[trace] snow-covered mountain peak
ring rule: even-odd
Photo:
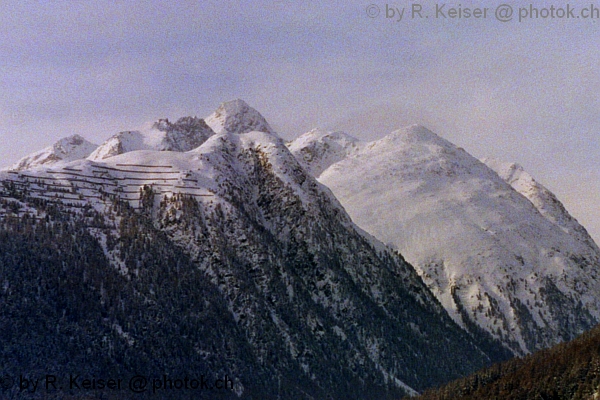
[[[81,136],[77,134],[73,134],[75,135],[68,136],[60,140],[54,145],[54,149],[55,148],[61,151],[65,154],[73,150],[74,149],[86,144],[87,141]]]
[[[80,135],[76,134],[61,139],[54,144],[44,149],[23,158],[8,169],[13,170],[22,170],[29,169],[41,166],[47,166],[61,162],[67,162],[86,157],[95,150],[98,146],[88,141]]]
[[[342,131],[328,131],[318,128],[314,128],[309,131],[298,137],[295,141],[299,142],[297,143],[308,142],[318,140],[325,141],[323,140],[340,141],[356,142],[359,140],[354,137]]]
[[[256,110],[248,105],[246,102],[240,99],[226,102],[220,105],[215,112],[205,119],[206,123],[217,133],[221,133],[226,132],[240,134],[252,131],[260,131],[274,134],[275,133],[263,116]]]
[[[266,132],[272,134],[276,134],[262,115],[242,100],[238,99],[221,104],[212,115],[205,119],[190,116],[180,118],[175,122],[163,119],[143,125],[140,129],[120,132],[112,136],[99,146],[92,144],[77,134],[60,140],[54,145],[25,157],[6,170],[22,170],[29,169],[42,165],[49,165],[61,161],[73,161],[79,159],[88,159],[92,161],[100,161],[113,156],[133,151],[144,150],[187,152],[198,147],[210,137],[216,133],[227,133],[241,134],[253,131]]]
[[[444,177],[454,176],[464,181],[471,179],[475,179],[495,177],[499,181],[495,173],[465,151],[439,136],[421,125],[413,125],[397,130],[377,140],[359,145],[360,150],[349,156],[340,164],[333,165],[332,169],[343,169],[346,163],[353,164],[352,168],[357,168],[357,173],[368,176],[375,175],[375,171],[380,171],[380,175],[373,177],[378,180],[384,180],[391,176],[423,183],[427,182],[426,174],[436,178],[437,185],[446,186]],[[358,165],[369,165],[372,170],[361,169]],[[325,170],[320,177],[331,172]],[[432,180],[427,184],[433,184]]]
[[[415,124],[398,129],[378,140],[369,143],[368,148],[377,149],[378,152],[395,152],[399,151],[408,152],[415,155],[426,156],[435,156],[449,152],[453,153],[459,150],[455,145],[439,136],[422,125]]]
[[[173,123],[166,119],[161,119],[141,130],[121,132],[111,137],[100,146],[88,157],[89,160],[98,161],[121,154],[138,150],[172,151],[181,152],[189,151],[199,146],[215,133],[206,123],[204,120],[196,117],[182,117]]]
[[[415,125],[396,131],[374,142],[359,144],[356,151],[341,157],[335,150],[331,156],[339,159],[322,171],[316,169],[319,181],[330,188],[358,226],[395,248],[415,266],[424,280],[457,322],[477,330],[482,329],[503,342],[516,353],[525,353],[571,338],[600,321],[600,279],[595,272],[600,262],[600,252],[587,233],[564,209],[558,200],[517,165],[509,165],[499,174],[463,150],[421,126]],[[313,142],[297,140],[290,145],[297,157]],[[325,152],[319,157],[326,160],[329,155]]]
[[[318,177],[323,171],[331,165],[345,158],[345,157],[359,148],[359,140],[341,131],[331,132],[318,129],[313,129],[288,144],[289,149],[311,174]]]
[[[388,137],[394,138],[399,137],[409,142],[436,142],[442,138],[424,126],[419,124],[415,124],[404,127],[400,128],[388,135]]]
[[[89,160],[98,161],[117,155],[136,150],[148,149],[149,145],[144,142],[144,137],[140,131],[123,131],[125,132],[120,132],[112,136],[96,149],[88,158]]]
[[[0,172],[0,222],[4,222],[3,237],[25,237],[7,230],[38,223],[44,239],[27,239],[44,250],[43,264],[26,262],[11,268],[17,272],[34,264],[21,275],[3,276],[5,289],[16,287],[47,264],[44,274],[60,274],[41,283],[35,281],[22,298],[37,298],[40,305],[46,302],[33,294],[65,275],[73,278],[64,285],[71,295],[73,286],[81,292],[66,309],[95,310],[81,330],[100,333],[88,343],[98,343],[113,330],[120,350],[133,346],[153,355],[153,346],[141,347],[149,331],[164,339],[160,346],[174,346],[166,354],[165,368],[172,365],[170,355],[189,347],[192,361],[180,367],[206,371],[207,361],[239,380],[244,398],[266,398],[272,393],[249,392],[256,377],[273,377],[270,381],[258,380],[269,390],[280,382],[307,382],[274,394],[284,398],[371,398],[398,398],[481,367],[505,354],[496,343],[485,348],[453,322],[409,264],[371,237],[364,237],[332,194],[303,168],[280,137],[267,132],[217,133],[189,152],[157,151],[167,133],[203,123],[191,119],[177,127],[165,119],[139,131],[122,132],[109,140],[105,149],[122,153],[96,161],[85,159],[32,172]],[[145,310],[152,303],[147,319],[130,313],[112,314],[112,301],[123,299],[122,309]],[[60,343],[52,334],[71,342],[72,330],[63,335],[55,328],[57,319],[48,319],[49,331],[38,336]],[[347,389],[330,394],[316,389],[333,387],[335,382],[343,382]],[[57,257],[47,258],[45,246],[55,245]],[[55,221],[69,221],[65,229],[51,229]],[[16,247],[3,241],[0,256]],[[30,306],[23,309],[23,319],[30,320]],[[28,351],[35,363],[39,364],[38,352]],[[40,252],[27,250],[18,260]],[[332,133],[331,139],[345,139],[344,135]],[[188,310],[181,316],[172,310]],[[81,248],[63,243],[82,243]],[[381,382],[381,389],[373,386],[372,382]],[[12,222],[22,217],[23,225]]]

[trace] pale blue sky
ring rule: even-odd
[[[600,20],[578,19],[541,19],[501,23],[493,18],[493,9],[505,2],[514,8],[529,7],[530,1],[446,2],[447,6],[488,7],[491,15],[486,20],[445,20],[433,17],[436,2],[324,1],[180,1],[176,2],[92,1],[4,1],[0,22],[0,166],[4,166],[67,135],[78,133],[96,143],[121,130],[134,129],[148,121],[189,115],[206,116],[223,101],[241,97],[262,113],[284,138],[292,138],[314,127],[343,130],[362,139],[376,139],[405,124],[421,123],[478,157],[488,156],[521,163],[531,174],[557,194],[571,212],[600,240],[600,218],[596,207],[600,194],[600,112]],[[413,3],[421,4],[431,18],[410,20],[407,13],[401,22],[385,18],[385,6],[410,8]],[[536,7],[569,5],[579,11],[590,1],[534,2]],[[373,4],[381,10],[377,18],[369,18],[366,8]]]

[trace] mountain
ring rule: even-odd
[[[7,169],[14,170],[25,170],[35,168],[41,166],[47,166],[61,162],[67,162],[88,157],[98,146],[91,143],[79,135],[75,134],[64,138],[60,140],[51,146],[23,158]]]
[[[204,119],[193,117],[183,117],[172,123],[167,119],[161,119],[140,130],[120,132],[112,136],[99,146],[93,144],[78,135],[63,138],[54,145],[25,157],[8,169],[13,170],[27,170],[41,165],[48,166],[61,161],[71,161],[87,158],[93,161],[98,161],[131,151],[145,150],[185,152],[198,147],[216,132],[221,133],[229,132],[239,134],[257,131],[276,134],[261,114],[242,100],[238,99],[232,101],[224,102],[211,115]]]
[[[503,342],[514,354],[525,354],[571,339],[600,322],[600,252],[585,230],[569,215],[554,195],[521,172],[517,175],[500,171],[503,178],[483,163],[422,126],[415,125],[392,133],[379,140],[367,143],[351,140],[339,133],[307,133],[290,143],[289,147],[299,161],[333,192],[355,223],[369,233],[399,251],[415,268],[455,321],[471,332],[484,333]]]
[[[405,259],[356,226],[331,192],[305,171],[276,133],[255,131],[235,133],[257,123],[257,116],[241,106],[224,120],[224,131],[216,132],[191,151],[132,150],[100,160],[83,159],[45,169],[0,172],[0,327],[0,368],[9,379],[54,375],[68,383],[69,373],[96,379],[147,377],[152,382],[192,378],[231,382],[226,391],[165,390],[144,393],[144,398],[285,398],[376,399],[398,398],[467,374],[509,356],[499,343],[464,331],[451,318]],[[117,398],[139,398],[132,393],[70,389],[31,394],[40,398],[84,398],[113,395]],[[18,386],[3,393],[18,398]]]
[[[131,151],[142,150],[169,151],[183,152],[191,150],[199,146],[215,133],[203,120],[195,117],[183,117],[173,123],[166,119],[162,119],[152,124],[150,128],[139,131],[129,131],[121,132],[111,137],[96,149],[88,158],[94,161],[98,161]]]
[[[556,196],[524,170],[522,166],[516,163],[509,163],[487,158],[482,160],[486,165],[492,169],[503,179],[517,191],[528,199],[544,217],[578,240],[583,242],[593,248],[597,248],[597,246],[586,230],[576,219],[571,216]]]
[[[256,131],[274,134],[275,133],[263,116],[256,110],[240,99],[226,102],[221,104],[214,113],[205,119],[206,123],[217,133],[232,133],[241,134]]]
[[[600,362],[600,327],[597,327],[568,343],[563,343],[549,349],[543,350],[524,358],[519,358],[487,368],[469,376],[450,383],[441,388],[427,391],[421,396],[410,398],[417,400],[518,400],[557,399],[593,400],[600,398],[600,373],[598,369]]]
[[[330,166],[335,163],[344,159],[358,150],[359,140],[343,132],[329,132],[318,129],[314,129],[288,144],[290,151],[296,156],[311,175],[317,177]]]

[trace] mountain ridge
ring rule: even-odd
[[[197,148],[187,152],[144,150],[129,151],[98,161],[84,159],[33,171],[0,172],[0,233],[10,239],[0,253],[14,263],[1,261],[6,288],[12,288],[0,318],[17,318],[19,328],[37,333],[22,344],[5,347],[5,352],[21,351],[23,361],[1,365],[11,375],[23,368],[38,370],[47,365],[64,374],[66,365],[53,363],[46,352],[41,358],[35,356],[40,336],[64,345],[74,352],[64,329],[44,330],[55,326],[60,313],[77,316],[70,324],[72,342],[89,349],[101,363],[96,374],[114,367],[131,374],[130,365],[146,374],[164,371],[204,371],[211,376],[229,375],[236,378],[234,391],[225,398],[251,397],[318,398],[396,398],[465,374],[506,356],[499,343],[487,343],[487,348],[455,324],[409,264],[374,239],[363,236],[329,190],[307,174],[277,135],[254,131],[241,134],[226,132],[213,134]],[[49,247],[46,254],[51,266],[42,277],[43,263],[14,251],[26,244],[29,236]],[[25,297],[45,311],[34,315],[41,323],[31,327],[19,300]],[[90,370],[83,356],[69,364],[71,369]],[[61,287],[61,292],[52,298],[35,287]],[[67,291],[72,277],[85,283],[81,290]],[[75,264],[70,257],[88,253],[94,256]],[[17,290],[25,275],[38,277]],[[105,339],[115,354],[97,347]],[[4,341],[14,343],[10,331]],[[146,324],[154,333],[148,338]],[[197,285],[201,293],[189,291]],[[85,237],[80,244],[73,238]],[[155,348],[161,356],[152,357]],[[1,360],[15,360],[7,355]]]
[[[568,233],[592,247],[598,247],[587,231],[576,219],[572,217],[554,194],[530,175],[524,169],[520,164],[503,162],[495,159],[488,158],[481,160],[521,194],[527,198],[538,210],[542,215]]]
[[[95,161],[132,151],[147,150],[186,152],[198,147],[216,132],[221,133],[226,132],[240,134],[247,133],[254,130],[277,135],[261,114],[241,99],[223,102],[213,113],[204,119],[196,117],[182,117],[173,123],[166,119],[161,119],[149,124],[138,130],[123,131],[113,135],[98,146],[89,142],[79,135],[72,135],[61,139],[47,148],[24,157],[12,166],[4,168],[8,170],[24,170],[34,168],[38,166],[50,166],[58,162],[88,158]]]
[[[583,227],[579,228],[554,195],[550,196],[548,191],[541,192],[556,205],[552,212],[564,213],[560,221],[569,221],[574,235],[548,218],[549,213],[516,190],[493,170],[461,149],[419,125],[413,125],[371,142],[355,142],[356,151],[345,153],[315,177],[333,191],[357,225],[403,254],[417,269],[427,284],[457,322],[466,328],[483,329],[496,338],[500,339],[517,354],[524,354],[571,338],[598,323],[600,303],[596,293],[600,286],[595,270],[600,261],[600,252]],[[301,136],[301,145],[292,141],[288,146],[309,171],[312,163],[317,165],[328,157],[326,149],[319,157],[307,158],[305,154],[319,139],[307,140]]]
[[[357,398],[377,394],[378,398],[393,398],[447,382],[486,365],[570,339],[597,324],[600,314],[600,279],[595,271],[600,259],[597,246],[553,194],[516,166],[494,163],[496,171],[421,125],[413,125],[366,144],[342,132],[313,130],[286,144],[258,112],[240,100],[224,103],[208,118],[184,117],[173,123],[164,118],[139,131],[125,131],[110,138],[92,154],[70,161],[50,162],[27,169],[0,171],[0,234],[9,237],[3,268],[6,288],[14,288],[24,276],[10,265],[21,265],[24,274],[43,270],[37,258],[17,256],[30,237],[49,246],[49,257],[57,266],[73,261],[49,240],[49,232],[55,232],[57,242],[84,255],[87,246],[98,262],[68,266],[70,273],[96,277],[83,291],[64,292],[56,298],[43,297],[33,284],[17,291],[9,308],[23,329],[34,329],[25,322],[27,313],[15,305],[23,298],[50,304],[49,315],[56,316],[87,303],[98,314],[70,325],[81,342],[109,364],[118,360],[90,345],[105,339],[81,333],[80,329],[104,332],[131,365],[143,366],[126,354],[137,342],[143,360],[152,353],[138,323],[115,308],[103,308],[119,299],[122,308],[136,307],[139,318],[166,338],[170,334],[135,301],[139,290],[161,317],[187,333],[175,341],[190,351],[189,366],[210,370],[211,376],[239,371],[234,398],[248,396],[270,397],[270,393],[252,383],[250,371],[255,371],[282,396]],[[202,321],[216,327],[208,345],[235,356],[227,358],[203,346],[186,321],[200,321],[185,311],[181,320],[172,315],[171,304],[156,298],[156,291],[198,298],[180,290],[182,283],[187,288],[197,285],[210,294],[210,315],[224,313],[224,321],[211,317]],[[43,331],[48,321],[34,331],[66,344],[68,335]],[[43,287],[65,281],[59,269],[53,269]],[[182,310],[195,310],[183,296],[174,302]],[[32,337],[25,353],[34,354],[39,342]],[[174,368],[168,361],[158,358],[159,369]],[[87,238],[81,246],[71,240],[75,234]],[[167,255],[169,248],[176,249],[180,262]],[[330,390],[340,378],[344,383],[336,393]],[[32,368],[41,362],[30,357],[26,363]],[[6,371],[16,371],[20,365],[7,363]],[[170,353],[178,349],[160,342]],[[202,364],[209,353],[212,364]],[[184,270],[184,283],[176,277]]]
[[[5,167],[6,170],[24,170],[34,168],[40,166],[46,166],[61,162],[67,162],[88,157],[98,146],[88,141],[77,133],[63,138],[59,140],[52,145],[22,158],[10,167]]]

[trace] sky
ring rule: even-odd
[[[600,99],[600,1],[542,1],[518,0],[437,2],[433,1],[206,1],[7,1],[0,16],[0,167],[7,166],[26,155],[76,133],[98,144],[119,131],[134,129],[160,118],[176,119],[188,115],[206,117],[224,101],[241,98],[260,111],[283,138],[291,139],[313,128],[344,131],[363,140],[375,140],[407,124],[420,123],[478,158],[489,157],[518,163],[553,192],[600,243],[600,215],[595,207],[600,197]]]

